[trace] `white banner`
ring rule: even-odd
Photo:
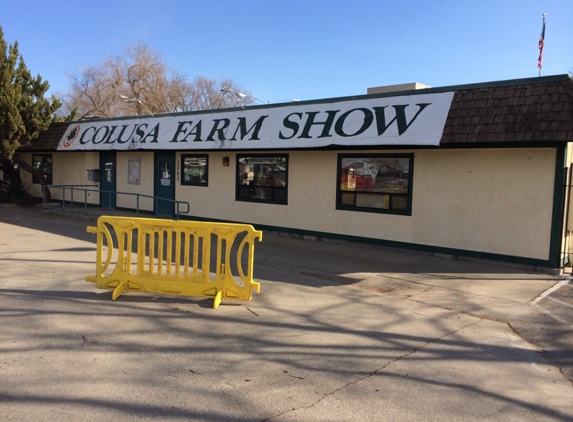
[[[312,103],[250,108],[243,110],[202,112],[89,121],[72,123],[60,141],[58,150],[161,150],[223,150],[317,148],[329,146],[430,145],[439,145],[454,92],[428,94]]]

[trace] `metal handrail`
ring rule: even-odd
[[[55,189],[62,189],[62,211],[66,212],[66,191],[69,190],[70,194],[69,204],[71,209],[73,209],[74,199],[74,191],[83,192],[83,204],[84,214],[89,215],[94,213],[88,212],[88,203],[87,199],[89,191],[100,195],[100,204],[102,194],[108,194],[108,209],[110,213],[117,208],[112,205],[112,195],[124,195],[136,197],[136,214],[139,215],[140,211],[140,198],[148,198],[154,200],[154,216],[166,216],[157,213],[158,203],[164,201],[173,203],[175,208],[175,220],[179,219],[180,214],[188,214],[190,210],[189,202],[157,197],[139,193],[125,192],[121,192],[97,189],[97,186],[91,185],[47,185],[42,187],[43,193],[43,205],[46,206],[46,196],[44,193],[44,188]],[[185,210],[182,210],[182,206],[185,206]]]

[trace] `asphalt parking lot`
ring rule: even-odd
[[[573,289],[569,279],[491,263],[438,258],[430,255],[347,243],[331,243],[265,233],[255,252],[255,279],[261,283],[261,292],[248,302],[224,302],[215,310],[210,299],[127,293],[114,302],[109,291],[95,289],[84,277],[95,272],[95,237],[85,229],[94,222],[51,214],[36,208],[0,207],[0,419],[8,421],[58,421],[177,420],[218,421],[417,421],[422,420],[573,421]]]

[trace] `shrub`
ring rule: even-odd
[[[0,182],[0,202],[14,204],[22,206],[31,206],[36,204],[37,200],[30,195],[26,190],[26,186],[22,183],[18,183],[13,181],[6,182]]]

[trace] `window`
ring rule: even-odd
[[[411,197],[413,162],[413,154],[376,154],[344,155],[340,154],[338,158],[338,170],[337,209],[411,215]]]
[[[208,186],[208,155],[182,155],[182,159],[183,165],[181,171],[181,184],[184,185]]]
[[[32,164],[33,168],[42,172],[43,172],[49,185],[53,183],[52,178],[52,156],[49,154],[38,154],[32,156]],[[33,177],[33,184],[41,184],[41,177],[34,174]]]
[[[236,199],[242,201],[247,201],[282,204],[287,204],[288,168],[288,155],[237,155],[237,188]]]

